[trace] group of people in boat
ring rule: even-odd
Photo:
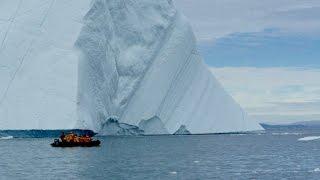
[[[62,142],[73,143],[87,143],[92,141],[92,138],[87,134],[82,136],[78,136],[78,135],[72,132],[68,134],[65,135],[63,131],[62,134],[61,133],[60,138]]]

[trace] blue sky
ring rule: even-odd
[[[248,113],[254,119],[261,122],[279,123],[310,120],[320,120],[320,1],[316,0],[270,0],[265,2],[256,0],[175,0],[176,7],[189,19],[197,38],[199,50],[205,61],[210,67],[213,73],[232,96]]]
[[[214,42],[205,42],[199,43],[199,52],[202,54],[208,65],[218,67],[232,66],[237,67],[241,66],[268,67],[301,67],[320,68],[320,37],[312,37],[300,35],[292,35],[278,34],[276,32],[269,30],[255,33],[235,33],[225,37],[218,39]]]

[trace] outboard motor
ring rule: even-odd
[[[60,139],[54,139],[54,144],[58,145],[60,141],[58,140]]]

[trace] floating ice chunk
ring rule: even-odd
[[[314,172],[319,173],[320,172],[320,168],[316,168],[314,169],[307,172],[309,172],[313,173]]]
[[[302,135],[302,133],[298,133],[294,132],[290,133],[291,132],[284,132],[282,133],[272,133],[272,135]]]
[[[315,172],[320,172],[320,168],[316,168],[312,171]]]
[[[7,136],[3,137],[0,137],[0,140],[4,140],[13,139],[13,136]]]
[[[320,136],[306,136],[308,137],[299,138],[298,141],[310,141],[320,139]]]
[[[249,134],[241,133],[236,133],[234,134],[230,134],[230,136],[242,136],[247,135]]]

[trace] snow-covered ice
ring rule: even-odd
[[[175,134],[196,134],[253,131],[262,129],[259,124],[251,120],[242,109],[225,91],[209,70],[197,50],[195,37],[187,20],[175,8],[172,0],[81,0],[54,0],[45,2],[41,0],[26,1],[20,0],[2,0],[0,4],[0,72],[0,120],[0,129],[29,129],[86,128],[105,134]]]

